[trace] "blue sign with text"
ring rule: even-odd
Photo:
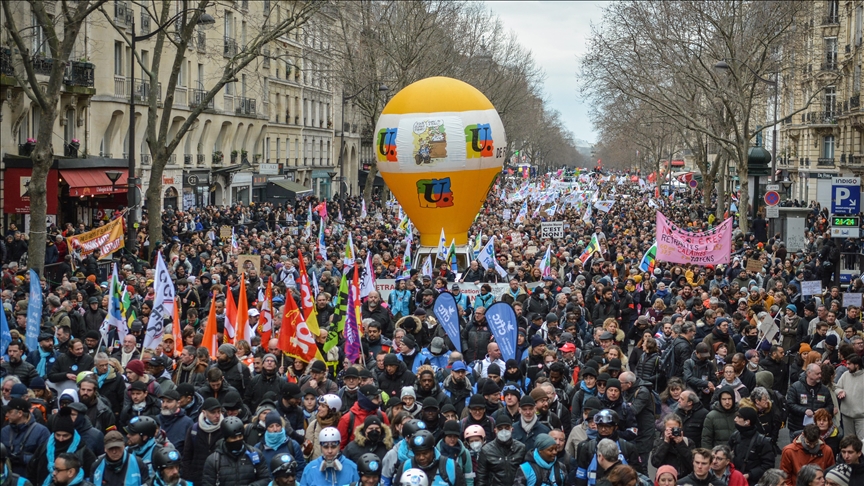
[[[861,206],[861,197],[860,178],[854,177],[832,177],[831,202],[831,210],[832,214],[859,214]]]

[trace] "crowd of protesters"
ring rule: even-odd
[[[700,231],[720,222],[696,191],[657,196],[632,181],[592,173],[572,176],[581,187],[615,200],[612,210],[587,216],[584,205],[560,204],[556,215],[532,208],[519,224],[512,221],[524,203],[512,196],[526,182],[502,178],[469,233],[494,238],[498,266],[474,263],[457,274],[446,263],[428,275],[404,265],[405,237],[396,203],[376,199],[363,209],[358,198],[325,202],[328,220],[321,220],[320,201],[305,197],[289,208],[266,203],[163,211],[161,242],[146,239],[147,215],[141,222],[137,255],[118,251],[119,276],[136,316],[125,338],[105,340],[99,330],[108,313],[108,283],[95,253],[80,259],[69,253],[65,238],[88,230],[83,224],[50,229],[48,263],[61,263],[61,282],[42,280],[43,314],[36,349],[25,346],[30,284],[26,263],[27,237],[12,226],[4,231],[0,288],[12,339],[2,363],[2,485],[310,485],[589,486],[602,485],[847,486],[864,484],[864,329],[861,322],[861,279],[839,285],[840,260],[851,244],[830,238],[827,211],[811,204],[804,247],[793,251],[757,217],[748,233],[735,229],[729,264],[712,266],[675,265],[657,260],[647,272],[638,268],[655,235],[655,213],[659,210],[681,227]],[[272,281],[276,334],[287,298],[300,303],[298,251],[318,286],[315,301],[323,360],[307,363],[284,354],[275,338],[263,343],[259,336],[219,346],[215,356],[201,343],[209,313],[214,310],[220,340],[225,332],[225,295],[246,300],[253,329],[261,313],[263,288]],[[344,273],[373,272],[376,279],[399,279],[386,300],[374,290],[363,300],[362,360],[348,363],[342,345],[324,352]],[[154,266],[161,250],[178,295],[182,352],[169,331],[156,347],[142,347],[155,297]],[[486,309],[497,300],[513,306],[519,324],[515,358],[504,359],[485,318]],[[460,306],[459,336],[448,335],[436,319],[431,303],[440,292],[452,292]],[[533,181],[528,197],[554,189],[565,195],[570,189],[549,175]],[[540,238],[541,221],[565,221],[563,238]],[[240,273],[238,255],[258,254],[261,267]],[[349,230],[356,248],[357,267],[343,264]],[[583,262],[580,257],[594,235],[603,249]],[[551,245],[551,274],[544,277],[539,262]],[[804,295],[803,282],[821,281],[819,295]],[[323,223],[327,257],[322,256],[316,234]],[[481,293],[470,299],[459,286],[478,285]],[[220,238],[223,225],[234,228],[234,239]],[[859,294],[858,305],[848,305],[842,294]],[[492,293],[495,283],[510,284],[504,293]]]

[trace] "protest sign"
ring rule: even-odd
[[[564,225],[563,221],[559,221],[555,222],[545,222],[541,223],[541,238],[552,238],[554,239],[563,238],[564,234]]]
[[[72,248],[73,253],[77,253],[82,259],[99,248],[100,252],[100,259],[108,257],[109,255],[125,246],[123,219],[118,218],[103,226],[98,228],[84,233],[66,238],[69,248]]]
[[[656,221],[657,225],[656,236],[658,246],[656,260],[668,262],[701,265],[713,265],[730,262],[731,249],[732,217],[726,220],[716,227],[706,232],[688,232],[680,229],[672,223],[661,213],[657,212]]]
[[[812,281],[805,281],[801,282],[802,296],[814,295],[818,295],[822,293],[821,281],[817,280]]]
[[[860,307],[862,303],[862,293],[843,293],[842,307],[846,307],[853,306]]]

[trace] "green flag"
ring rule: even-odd
[[[347,315],[347,304],[349,289],[347,278],[345,274],[343,274],[340,282],[339,293],[333,316],[333,323],[328,334],[328,338],[324,345],[324,351],[326,354],[329,350],[338,345],[339,334],[343,332]]]

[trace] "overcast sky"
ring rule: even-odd
[[[577,58],[584,53],[592,22],[596,24],[601,20],[603,2],[575,1],[571,2],[559,1],[485,1],[489,8],[502,19],[507,28],[514,31],[522,44],[531,50],[536,61],[546,74],[544,87],[551,106],[559,111],[568,129],[572,131],[575,137],[592,143],[598,141],[588,116],[588,107],[579,100],[576,83]]]

